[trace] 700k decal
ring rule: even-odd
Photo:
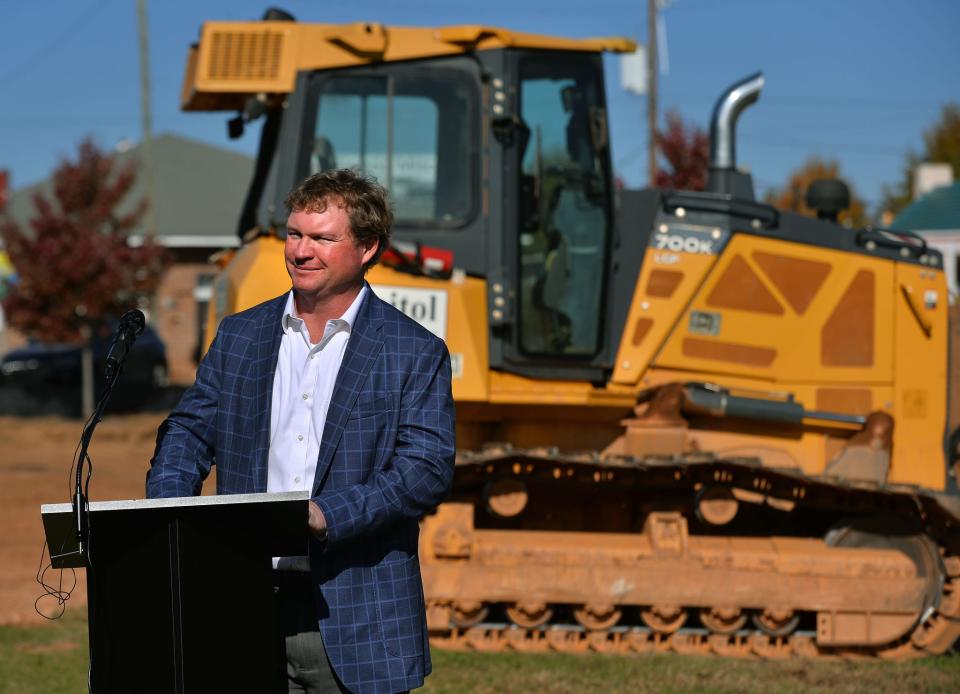
[[[681,252],[712,255],[716,253],[714,249],[714,240],[701,238],[694,236],[685,236],[674,234],[657,234],[654,239],[654,248],[657,250],[665,250],[675,252]]]

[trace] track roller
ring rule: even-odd
[[[668,605],[656,605],[646,608],[641,611],[641,618],[645,625],[654,631],[663,634],[669,634],[678,630],[685,622],[687,618],[687,613],[682,607],[675,605]]]
[[[792,633],[799,624],[800,616],[791,610],[783,609],[767,609],[755,613],[751,616],[753,624],[765,634],[769,636],[778,637],[786,636]]]
[[[489,608],[481,603],[470,601],[459,601],[452,606],[451,611],[451,620],[455,626],[466,628],[473,626],[483,621],[487,616],[489,612]]]
[[[507,615],[513,624],[528,629],[537,627],[547,623],[553,615],[553,610],[543,603],[537,602],[518,602],[506,608]]]
[[[700,609],[700,618],[703,625],[713,633],[726,635],[734,633],[743,628],[747,621],[748,617],[741,609],[733,607],[714,607]]]
[[[603,630],[611,628],[618,623],[622,616],[622,611],[610,604],[592,603],[588,603],[579,608],[574,609],[573,613],[576,620],[579,624],[589,630]]]

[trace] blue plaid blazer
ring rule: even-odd
[[[419,687],[431,668],[418,555],[419,519],[445,499],[451,487],[455,452],[455,432],[449,355],[443,342],[370,291],[354,324],[335,385],[322,438],[312,497],[324,513],[329,529],[325,545],[314,542],[310,549],[320,627],[331,664],[343,683],[353,691],[394,692]],[[225,319],[198,370],[196,381],[160,428],[147,480],[148,498],[197,495],[213,464],[217,465],[217,493],[224,494],[266,492],[272,391],[280,341],[285,295]]]

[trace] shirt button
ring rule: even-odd
[[[298,441],[303,441],[304,438],[303,435],[298,435]]]
[[[308,393],[304,393],[303,392],[302,397],[303,400],[307,400],[309,396],[309,394]]]
[[[298,476],[294,478],[294,482],[296,483],[300,483],[301,482],[301,478]]]

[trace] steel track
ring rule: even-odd
[[[550,448],[517,449],[507,445],[492,445],[481,451],[458,453],[455,492],[466,498],[487,481],[509,475],[517,479],[554,479],[570,484],[591,481],[607,489],[632,490],[642,494],[644,488],[663,488],[663,484],[683,488],[706,484],[720,484],[754,493],[790,505],[832,510],[838,513],[877,511],[915,519],[938,547],[944,575],[940,594],[911,632],[895,642],[876,647],[823,648],[817,644],[815,632],[801,630],[785,636],[771,636],[760,630],[741,629],[732,634],[713,633],[704,628],[682,628],[668,634],[643,627],[619,626],[603,630],[590,630],[578,625],[556,624],[527,628],[509,623],[484,623],[466,627],[451,625],[449,630],[431,633],[431,643],[437,647],[455,650],[588,653],[672,653],[779,659],[792,657],[838,659],[877,658],[904,659],[946,653],[960,637],[960,505],[956,498],[912,487],[872,487],[807,475],[798,470],[763,468],[757,459],[720,457],[710,454],[647,458],[602,457],[595,453],[569,454]]]

